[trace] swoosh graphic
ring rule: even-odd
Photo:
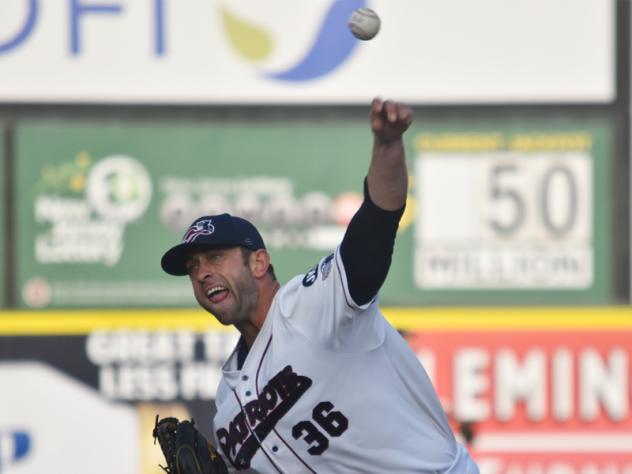
[[[367,7],[365,0],[336,0],[332,5],[327,13],[316,40],[307,54],[299,63],[284,71],[273,73],[265,73],[268,78],[287,81],[303,81],[313,79],[328,73],[340,65],[352,52],[358,41],[350,32],[347,25],[348,19],[355,8]]]
[[[29,434],[25,432],[13,432],[14,448],[14,459],[16,460],[26,456],[30,449],[31,441]]]

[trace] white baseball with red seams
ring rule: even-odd
[[[230,466],[250,472],[271,473],[439,473],[478,474],[478,469],[463,446],[455,440],[447,419],[430,381],[415,355],[406,342],[381,314],[376,300],[360,307],[351,299],[342,261],[338,249],[306,274],[295,277],[277,292],[260,332],[252,345],[242,368],[238,369],[236,348],[225,364],[216,399],[217,414],[214,419],[215,442]]]
[[[369,8],[357,8],[352,14],[349,19],[348,24],[349,28],[354,36],[361,40],[369,40],[376,36],[379,31],[381,22],[379,17],[376,12]]]

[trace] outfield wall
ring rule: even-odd
[[[473,309],[457,308],[418,309],[388,308],[384,312],[415,351],[431,377],[457,436],[468,446],[484,474],[543,472],[629,474],[632,469],[632,417],[631,410],[632,352],[632,309],[611,307],[510,308],[498,307]],[[96,311],[4,312],[0,318],[0,369],[4,407],[0,429],[1,465],[20,473],[79,472],[89,464],[93,473],[159,474],[160,451],[151,438],[155,414],[195,418],[203,431],[209,436],[215,392],[223,362],[237,340],[237,332],[220,326],[200,310],[165,311]],[[74,446],[75,456],[60,456],[70,443]]]

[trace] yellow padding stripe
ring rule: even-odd
[[[592,330],[632,330],[632,307],[622,306],[617,307],[517,307],[411,309],[388,309],[383,312],[392,324],[399,329],[416,330],[469,331],[504,331],[569,330],[573,331]]]
[[[7,335],[54,335],[59,334],[76,335],[85,334],[100,329],[161,330],[189,329],[195,331],[203,331],[210,328],[217,329],[230,329],[221,325],[211,315],[200,310],[184,310],[120,310],[50,311],[26,311],[4,312],[0,313],[0,334]]]
[[[622,306],[618,307],[506,307],[480,308],[384,308],[385,317],[398,329],[413,330],[474,331],[535,330],[632,330],[632,307]],[[195,331],[203,331],[208,329],[227,330],[232,328],[222,326],[209,314],[197,309],[167,310],[96,310],[6,311],[0,312],[0,335],[82,335],[98,329],[158,330],[189,329]]]

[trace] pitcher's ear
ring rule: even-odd
[[[259,249],[251,253],[250,258],[250,265],[251,271],[254,277],[259,278],[263,277],[267,272],[270,265],[270,257],[268,253],[265,249]]]

